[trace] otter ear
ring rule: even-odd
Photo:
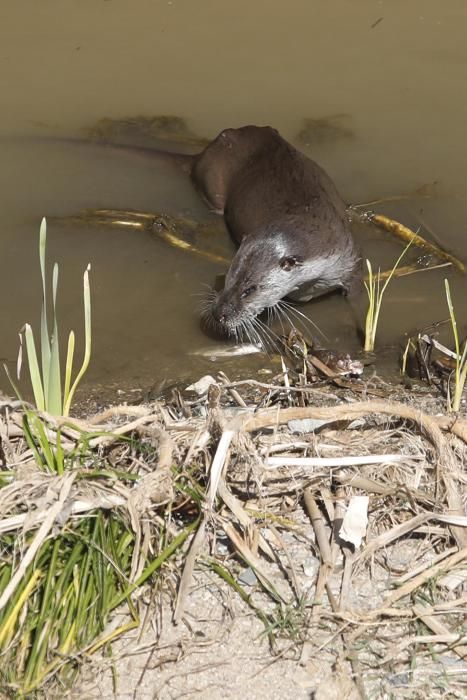
[[[285,256],[280,259],[279,264],[281,268],[285,271],[290,271],[295,267],[303,264],[304,258],[300,256]]]

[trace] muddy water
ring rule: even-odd
[[[0,356],[15,364],[18,330],[25,321],[37,322],[40,284],[36,247],[39,221],[44,214],[49,217],[49,260],[59,260],[61,278],[59,310],[63,328],[82,329],[80,277],[88,261],[92,262],[93,358],[88,380],[94,383],[142,386],[196,374],[210,368],[210,363],[189,354],[212,343],[199,329],[196,308],[204,284],[212,284],[222,267],[175,250],[145,232],[103,230],[89,225],[70,226],[54,223],[51,217],[71,215],[86,207],[113,207],[187,214],[200,220],[209,217],[183,175],[162,162],[43,138],[75,135],[104,117],[117,120],[131,116],[180,115],[194,132],[209,139],[224,127],[252,123],[273,125],[327,169],[348,201],[359,202],[396,194],[409,195],[396,203],[376,207],[413,227],[426,226],[442,244],[466,258],[467,193],[465,129],[467,122],[467,6],[463,0],[442,3],[423,0],[380,2],[361,0],[357,3],[298,0],[238,0],[234,3],[205,0],[79,2],[19,0],[4,7],[0,35],[1,152],[0,167]],[[393,283],[384,308],[380,345],[395,344],[404,332],[447,317],[442,280],[449,274],[461,325],[466,323],[467,280],[445,270],[422,273]],[[326,331],[331,344],[356,345],[343,299],[333,297],[301,308]],[[364,251],[385,265],[400,249],[383,235],[372,233]],[[422,184],[437,182],[432,198],[422,199],[409,194]],[[262,365],[261,359],[231,361],[228,370]],[[226,251],[232,250],[224,232],[218,244]]]

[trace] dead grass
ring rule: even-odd
[[[60,425],[63,448],[72,450],[81,429],[90,433],[88,463],[60,477],[39,471],[22,435],[21,412],[4,404],[0,426],[3,486],[0,490],[0,533],[21,537],[33,530],[37,545],[51,531],[97,510],[119,508],[127,513],[136,537],[131,580],[136,580],[153,545],[154,527],[170,511],[173,536],[201,512],[201,521],[184,556],[166,567],[167,589],[174,591],[174,620],[189,624],[190,596],[200,570],[218,581],[223,594],[238,596],[262,623],[273,655],[300,658],[307,669],[326,655],[328,668],[351,666],[349,697],[463,697],[467,675],[466,590],[467,535],[466,494],[467,418],[430,415],[408,403],[380,400],[358,401],[345,389],[338,402],[330,398],[327,405],[311,405],[314,391],[297,393],[278,385],[273,389],[252,384],[228,384],[225,377],[204,397],[188,400],[177,393],[176,400],[138,407],[119,406],[82,421]],[[341,537],[341,526],[348,505],[354,496],[368,496],[368,523],[363,544],[357,550]],[[115,478],[78,479],[79,469],[93,469],[92,455],[112,466]],[[16,561],[16,582],[35,555],[32,543]],[[51,442],[61,422],[47,416]],[[96,655],[99,645],[80,654],[82,661]],[[134,475],[133,481],[118,478],[119,471]],[[146,597],[137,603],[145,610]],[[176,666],[177,654],[169,661]]]

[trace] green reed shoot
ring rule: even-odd
[[[402,259],[413,241],[410,241],[399,256],[382,286],[381,287],[382,278],[380,268],[376,274],[372,270],[371,262],[366,258],[366,263],[368,271],[368,278],[364,283],[367,293],[369,302],[368,307],[365,324],[365,331],[364,352],[373,352],[375,345],[375,340],[383,296]]]
[[[42,284],[42,300],[40,330],[40,367],[33,332],[30,324],[24,324],[24,333],[30,377],[36,406],[38,410],[46,411],[54,415],[68,416],[75,391],[89,365],[91,353],[91,308],[89,275],[90,265],[86,268],[83,278],[83,285],[85,345],[84,357],[81,367],[72,384],[72,374],[75,344],[75,333],[70,331],[68,339],[63,391],[60,364],[59,332],[57,311],[58,263],[54,264],[52,276],[52,332],[50,336],[47,314],[48,304],[46,267],[46,218],[41,221],[39,241],[39,254]]]
[[[447,303],[449,311],[454,340],[456,357],[455,361],[454,376],[454,390],[451,398],[450,386],[448,382],[448,393],[447,406],[449,411],[460,411],[462,396],[467,376],[467,339],[464,341],[462,350],[457,327],[457,323],[448,280],[445,278],[445,288]]]

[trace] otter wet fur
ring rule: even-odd
[[[312,160],[297,150],[270,127],[245,126],[237,129],[226,129],[195,158],[190,171],[193,183],[212,211],[223,215],[227,228],[239,247],[226,276],[224,291],[212,296],[202,312],[205,323],[224,335],[260,340],[262,333],[255,317],[265,310],[278,310],[286,297],[296,301],[306,301],[338,288],[351,295],[361,287],[361,259],[350,230],[346,214],[347,207],[326,172]]]
[[[214,330],[217,335],[243,338],[261,344],[275,336],[257,317],[265,310],[285,316],[306,317],[283,300],[306,301],[336,289],[355,297],[362,287],[361,260],[350,230],[346,206],[329,176],[320,166],[292,146],[273,127],[248,126],[224,129],[200,154],[190,155],[151,148],[99,141],[102,145],[115,150],[155,157],[177,164],[184,172],[189,173],[194,186],[212,211],[223,216],[228,230],[239,247],[226,275],[224,289],[219,294],[213,291],[204,304],[202,318],[205,327]]]

